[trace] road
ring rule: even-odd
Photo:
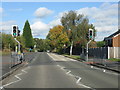
[[[18,67],[19,66],[16,66],[12,68],[10,67],[14,65],[12,64],[16,62],[17,63],[18,62],[17,59],[15,61],[11,56],[11,54],[6,54],[8,55],[3,55],[0,60],[0,64],[1,62],[0,67],[1,67],[0,70],[2,73],[1,72],[0,77],[4,76],[5,75],[11,71],[12,70]],[[25,52],[25,60],[27,60],[29,62],[33,59],[36,53],[31,53],[27,52],[26,54]]]
[[[8,88],[118,88],[118,74],[110,71],[106,71],[95,67],[90,66],[84,63],[76,61],[72,59],[67,58],[63,56],[51,53],[47,53],[43,52],[41,53],[37,53],[36,57],[32,60],[32,62],[25,67],[20,70],[16,72],[11,76],[9,78],[7,81],[8,82],[4,84],[3,87]]]

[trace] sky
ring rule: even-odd
[[[23,28],[26,20],[28,20],[30,24],[30,26],[32,30],[33,37],[45,39],[51,27],[58,25],[62,25],[61,24],[60,20],[64,13],[66,13],[71,10],[75,10],[77,14],[83,14],[88,17],[89,21],[89,23],[92,23],[95,27],[97,31],[97,35],[95,39],[96,41],[100,41],[104,39],[104,37],[106,37],[115,32],[118,30],[118,3],[116,2],[2,2],[2,6],[0,8],[0,14],[2,14],[2,20],[0,23],[1,28],[0,29],[2,29],[2,32],[6,33],[10,33],[12,32],[11,27],[12,29],[12,25],[18,25],[19,28],[22,34],[23,30]]]

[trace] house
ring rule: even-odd
[[[107,46],[112,47],[120,47],[120,30],[118,30],[118,31],[114,33],[109,36],[104,38],[106,48],[107,47],[109,47]]]

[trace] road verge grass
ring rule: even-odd
[[[107,60],[114,61],[119,61],[120,63],[120,59],[112,58],[111,58]]]
[[[66,57],[68,57],[73,59],[80,60],[81,59],[80,56],[76,55],[70,55],[62,54]]]
[[[11,52],[1,51],[0,52],[1,57],[3,55],[7,55],[11,54]]]

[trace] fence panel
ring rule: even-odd
[[[92,58],[98,58],[105,59],[109,56],[107,55],[108,53],[108,48],[106,47],[102,47],[100,48],[89,48],[89,57]]]
[[[118,47],[118,59],[120,59],[120,47]]]
[[[119,59],[120,57],[120,47],[109,47],[109,53],[108,51],[109,56],[108,59],[111,58],[115,58]]]

